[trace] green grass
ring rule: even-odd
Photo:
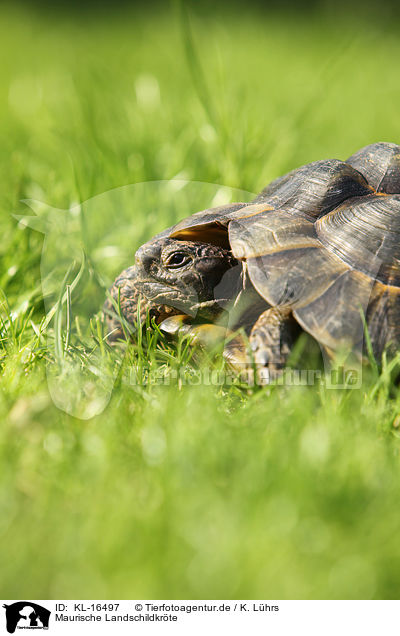
[[[172,347],[160,334],[150,334],[126,352],[107,346],[98,313],[112,278],[132,260],[136,247],[160,230],[205,205],[259,191],[271,179],[303,163],[327,157],[344,158],[368,142],[400,140],[398,63],[400,44],[395,25],[377,21],[363,22],[352,12],[303,16],[222,9],[183,19],[178,7],[101,16],[40,14],[26,8],[3,7],[1,24],[0,141],[1,302],[0,483],[0,597],[18,598],[398,598],[400,589],[400,549],[398,540],[400,485],[398,416],[400,397],[392,378],[400,362],[364,372],[363,388],[345,391],[303,386],[247,390],[238,385],[195,386],[188,381],[201,363],[201,354],[183,341]],[[47,230],[46,236],[16,220],[11,214],[31,214],[21,200],[30,199],[41,220],[28,223]],[[145,382],[149,372],[171,380],[169,385]],[[175,178],[197,183],[172,188],[162,181]],[[216,370],[218,359],[208,362]]]

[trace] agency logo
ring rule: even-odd
[[[6,627],[8,632],[12,634],[14,633],[16,629],[48,629],[49,621],[51,612],[47,609],[37,604],[30,601],[20,601],[9,605],[5,604],[3,606],[6,612]]]

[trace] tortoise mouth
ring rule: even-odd
[[[183,312],[178,310],[173,307],[166,305],[155,305],[148,309],[151,320],[152,318],[158,325],[162,322],[167,318],[176,315],[182,314]],[[146,317],[145,315],[142,324],[145,322]],[[145,313],[147,314],[147,309]]]
[[[145,313],[149,312],[152,318],[158,319],[158,315],[162,314],[168,316],[182,313],[191,315],[195,313],[192,308],[195,307],[198,297],[189,291],[186,296],[179,290],[166,285],[154,283],[138,283],[134,294],[132,300],[137,306],[140,302],[140,312],[142,315],[142,306]]]
[[[156,299],[151,299],[139,294],[135,296],[136,308],[140,308],[139,312],[141,325],[145,322],[147,314],[158,324],[167,318],[176,315],[186,315],[194,320],[197,319],[209,321],[213,321],[223,314],[231,300],[224,298],[214,299],[202,302],[196,302],[194,298],[189,302],[178,303],[175,298],[173,304],[167,304],[164,302],[156,302]],[[163,300],[166,298],[167,294],[163,294]]]
[[[127,312],[123,312],[124,318],[128,320],[131,323],[136,322],[139,318],[139,323],[143,326],[148,316],[158,324],[159,324],[167,317],[183,313],[183,311],[175,307],[171,304],[166,304],[164,300],[167,294],[163,294],[162,300],[161,296],[150,299],[138,290],[135,290],[135,293],[131,296],[130,301],[129,313]]]

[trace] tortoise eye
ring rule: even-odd
[[[190,256],[183,252],[172,252],[166,260],[165,266],[172,269],[179,268],[184,266],[188,264],[191,260]]]

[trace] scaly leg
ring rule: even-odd
[[[255,364],[257,368],[267,368],[271,378],[279,374],[284,368],[291,352],[296,338],[299,332],[299,327],[290,310],[275,307],[271,307],[262,313],[252,328],[249,339],[250,345],[253,355]]]

